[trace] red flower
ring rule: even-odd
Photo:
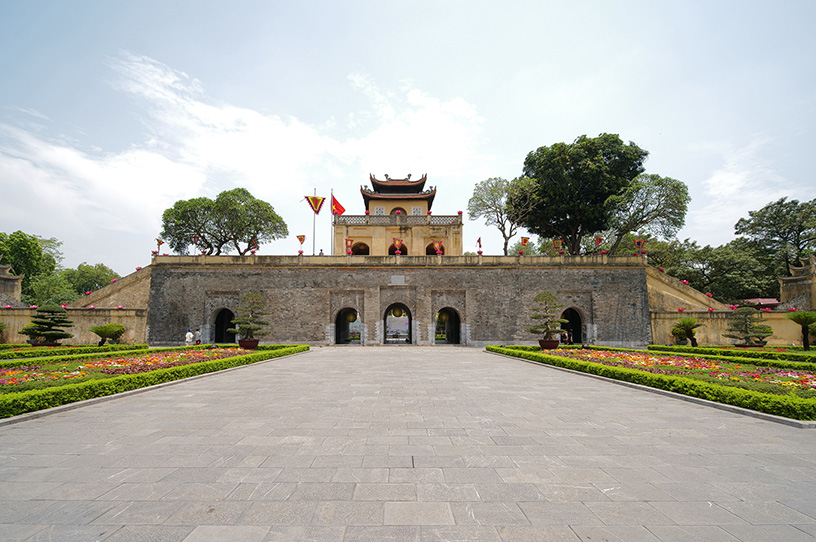
[[[708,297],[713,297],[713,294],[709,292],[708,292],[704,294]]]
[[[677,310],[680,312],[682,312],[686,309],[684,308],[679,308]]]
[[[681,283],[688,285],[690,283],[686,280],[681,280]]]
[[[710,313],[711,312],[715,311],[715,309],[710,307],[707,309]]]
[[[790,307],[792,308],[787,309],[792,312],[797,311],[798,311],[798,309],[794,307]]]
[[[658,270],[659,271],[663,273],[666,271],[662,268],[657,268]]]
[[[769,312],[772,310],[769,308],[762,308],[764,309],[760,309],[764,312]]]

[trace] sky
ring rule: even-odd
[[[142,0],[138,2],[6,0],[0,6],[0,232],[22,231],[62,241],[63,266],[103,263],[123,275],[148,264],[161,228],[161,213],[178,201],[243,187],[270,204],[288,225],[290,237],[262,245],[258,254],[297,254],[299,233],[308,236],[303,251],[330,250],[331,216],[327,205],[314,222],[305,195],[335,196],[351,215],[365,211],[360,191],[371,173],[380,179],[428,176],[427,186],[437,186],[434,214],[465,212],[475,184],[490,177],[517,178],[529,151],[582,136],[614,133],[650,152],[645,171],[685,181],[692,199],[680,237],[716,247],[733,239],[736,220],[782,196],[803,201],[816,198],[816,182],[811,165],[816,129],[816,2],[809,1],[507,1],[230,1]],[[502,240],[496,228],[465,219],[464,250],[473,250],[480,236],[486,254],[501,254]]]

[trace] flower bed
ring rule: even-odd
[[[96,365],[100,360],[86,361],[70,359],[72,363],[57,367],[40,366],[39,371],[56,371],[52,380],[43,379],[37,380],[37,369],[9,376],[15,378],[34,378],[30,381],[0,386],[7,393],[0,393],[0,418],[8,417],[92,398],[105,396],[163,383],[288,355],[309,350],[308,345],[283,345],[248,354],[246,350],[238,349],[177,348],[164,350],[172,356],[155,358],[156,351],[138,355],[110,358],[113,362],[91,369],[88,365]],[[215,355],[191,361],[194,357],[176,356],[180,353]],[[102,370],[117,371],[121,369],[132,371],[127,374],[105,374]],[[27,386],[35,386],[44,388],[17,391]],[[86,371],[84,375],[74,374]]]
[[[104,346],[88,345],[64,345],[53,347],[33,347],[29,345],[24,346],[20,345],[16,348],[0,349],[0,360],[54,356],[120,351],[141,350],[149,347],[145,344],[109,344]]]
[[[107,375],[135,374],[160,369],[243,355],[247,351],[237,348],[220,348],[212,349],[155,351],[128,356],[112,357],[100,359],[73,361],[69,363],[60,362],[56,363],[48,362],[32,365],[4,368],[0,368],[0,394],[18,390],[23,384],[41,384],[35,387],[72,380],[78,381],[96,373],[96,376]]]
[[[648,352],[598,348],[561,350],[547,353],[529,351],[525,348],[502,347],[489,345],[486,350],[493,352],[660,389],[798,420],[816,420],[816,389],[812,388],[816,368],[810,364],[800,364],[770,360],[757,360],[757,366],[744,363],[749,360],[701,358],[664,355]]]

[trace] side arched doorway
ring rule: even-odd
[[[562,328],[568,331],[568,335],[571,335],[571,344],[583,344],[582,329],[582,321],[580,315],[576,309],[572,308],[568,308],[562,312],[561,318],[569,321],[561,326]]]
[[[231,322],[234,317],[234,313],[228,309],[223,309],[217,313],[215,320],[215,333],[214,342],[218,344],[229,343],[236,343],[236,335],[226,332],[226,330],[233,327]]]
[[[353,245],[351,250],[353,255],[370,255],[370,248],[366,243],[358,242]]]
[[[435,344],[460,344],[460,337],[461,321],[458,312],[450,307],[442,308],[436,315],[435,336]]]
[[[335,321],[335,344],[361,344],[361,339],[362,323],[356,310],[352,308],[344,308],[339,312]]]
[[[412,344],[412,317],[410,311],[404,304],[397,303],[389,306],[386,310],[384,316],[384,336],[383,340],[384,344]]]

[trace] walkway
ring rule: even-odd
[[[771,423],[463,347],[320,347],[311,352],[2,427],[0,431],[0,540],[74,541],[377,541],[726,541],[813,540],[816,535],[816,432]]]

